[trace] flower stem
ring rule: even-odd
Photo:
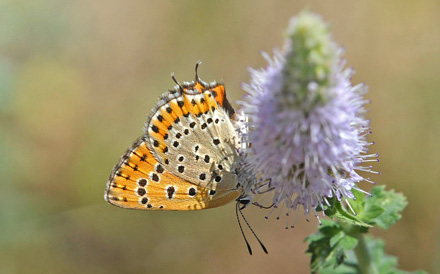
[[[376,266],[373,261],[370,253],[366,244],[365,239],[362,233],[358,233],[354,236],[358,239],[358,243],[354,250],[356,256],[359,264],[359,268],[360,268],[362,274],[379,274],[379,273]]]

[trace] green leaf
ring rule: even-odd
[[[311,266],[312,272],[317,272],[326,274],[347,273],[360,273],[357,260],[352,250],[358,245],[358,241],[359,233],[363,234],[368,232],[369,227],[376,225],[382,228],[387,228],[395,222],[401,217],[400,212],[407,204],[406,198],[401,194],[390,191],[385,191],[383,186],[372,188],[373,197],[365,196],[365,194],[359,191],[353,190],[355,199],[349,201],[350,205],[357,214],[356,216],[344,207],[342,203],[335,198],[328,199],[330,204],[323,209],[328,216],[337,219],[338,222],[327,220],[323,220],[317,232],[306,239],[310,246],[306,252],[311,254]],[[382,241],[376,241],[369,240],[373,242],[367,242],[369,252],[372,254],[372,259],[377,266],[379,273],[408,273],[396,270],[397,258],[384,254]]]
[[[360,218],[366,222],[371,222],[371,220],[381,215],[385,210],[385,209],[378,205],[369,205],[362,213],[359,217]]]
[[[384,244],[383,240],[379,239],[375,239],[371,237],[365,237],[367,247],[371,255],[372,259],[376,266],[379,273],[384,274],[427,274],[426,272],[422,271],[409,272],[397,269],[398,261],[396,257],[388,255],[384,253]],[[325,266],[319,269],[319,274],[343,274],[360,273],[360,269],[358,268],[358,264],[357,259],[353,251],[350,250],[346,252],[346,257],[343,263],[339,266],[335,268],[332,266]]]
[[[330,245],[330,247],[334,247],[340,240],[344,238],[344,236],[345,236],[347,235],[343,232],[345,231],[340,231],[332,237],[331,238],[329,243]]]
[[[329,202],[330,206],[323,206],[325,207],[324,211],[326,216],[332,218],[337,211],[334,205],[339,202],[338,201],[335,196],[331,198],[328,198],[327,201]]]
[[[385,186],[378,186],[373,188],[371,192],[373,196],[365,199],[366,207],[370,212],[375,211],[377,207],[381,207],[384,211],[379,215],[372,218],[372,221],[378,226],[382,228],[387,229],[398,220],[401,218],[400,212],[406,207],[407,203],[406,197],[402,193],[397,193],[393,190],[386,191],[384,190]]]
[[[350,204],[355,212],[359,215],[359,213],[360,213],[363,211],[365,194],[360,191],[353,189],[352,192],[353,196],[354,194],[354,198],[353,200],[349,200]]]
[[[311,266],[312,272],[316,271],[322,268],[329,267],[333,268],[339,266],[344,262],[346,250],[353,249],[357,243],[357,239],[346,234],[341,224],[330,220],[322,220],[322,225],[318,228],[318,232],[305,239],[309,243],[309,247],[306,252],[311,254]]]
[[[349,200],[350,205],[357,214],[357,216],[355,216],[346,210],[341,203],[335,203],[334,205],[336,212],[333,216],[349,224],[367,227],[375,225],[386,229],[397,221],[401,216],[400,211],[402,211],[407,204],[406,198],[402,194],[393,192],[395,190],[385,191],[385,186],[376,186],[371,191],[372,197],[369,196],[365,197],[364,193],[356,190],[352,190],[353,195],[355,196],[355,200]]]
[[[345,223],[350,225],[354,225],[364,227],[371,227],[371,225],[363,221],[359,218],[351,213],[347,212],[340,202],[339,202],[334,205],[335,209],[336,207],[336,212],[334,215],[337,219]]]
[[[379,215],[385,210],[380,206],[366,203],[366,201],[365,194],[361,192],[356,190],[351,190],[355,197],[355,200],[349,200],[350,205],[357,214],[357,218],[363,222],[372,225],[375,223],[371,220]]]
[[[340,231],[342,231],[342,227],[339,223],[330,221],[330,222],[334,223],[332,224],[324,225],[324,221],[323,224],[319,227],[319,231],[324,235],[328,237],[332,237]],[[329,220],[325,220],[325,222],[329,222]]]
[[[350,250],[356,247],[359,240],[354,237],[346,235],[339,243],[339,245],[345,250]]]

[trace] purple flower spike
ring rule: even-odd
[[[363,118],[366,112],[364,105],[369,102],[362,97],[368,90],[364,84],[353,86],[350,80],[354,70],[345,67],[345,61],[341,59],[342,52],[331,39],[328,28],[318,16],[306,12],[291,20],[287,33],[287,38],[282,51],[275,50],[273,58],[263,54],[269,65],[264,69],[256,70],[250,69],[250,82],[242,87],[247,93],[240,104],[243,115],[248,121],[247,141],[251,144],[246,159],[260,175],[261,181],[268,181],[273,197],[274,211],[278,210],[290,216],[290,212],[302,206],[307,216],[312,210],[317,217],[316,207],[329,204],[327,198],[336,197],[339,201],[354,198],[351,191],[358,182],[365,180],[358,172],[363,171],[372,172],[370,166],[363,166],[364,162],[377,161],[377,154],[367,154],[369,143],[365,137],[370,133],[369,120]]]

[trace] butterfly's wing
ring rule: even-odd
[[[180,178],[198,186],[215,190],[239,188],[238,181],[235,170],[239,157],[237,153],[237,136],[229,114],[225,108],[228,104],[223,90],[214,90],[210,89],[200,90],[195,87],[175,94],[165,94],[156,106],[146,125],[145,131],[149,147],[158,161],[174,174]]]
[[[176,87],[163,95],[149,117],[145,130],[145,135],[137,140],[127,151],[115,167],[108,181],[105,196],[106,200],[110,203],[125,208],[134,208],[155,210],[189,210],[209,208],[223,205],[237,198],[242,193],[235,170],[238,157],[236,150],[237,142],[235,130],[232,124],[233,109],[227,100],[224,85],[213,83],[209,85],[197,78],[195,82]]]
[[[150,210],[193,210],[211,208],[223,205],[237,198],[241,193],[236,189],[220,189],[215,190],[205,187],[193,184],[169,172],[164,164],[158,162],[151,152],[148,150],[146,137],[141,137],[135,141],[118,162],[108,180],[105,192],[105,200],[111,204],[124,208]]]

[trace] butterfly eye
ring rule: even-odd
[[[240,199],[239,202],[240,204],[245,205],[249,204],[250,202],[250,200]]]
[[[237,199],[237,202],[243,206],[239,209],[243,209],[245,208],[251,203],[253,199],[253,195],[252,194],[249,194],[242,196]]]

